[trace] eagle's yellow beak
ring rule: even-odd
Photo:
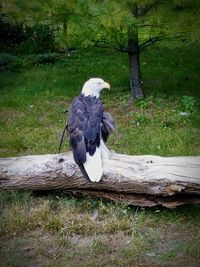
[[[105,89],[109,89],[110,91],[110,84],[106,82],[104,82],[104,87]]]

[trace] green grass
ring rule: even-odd
[[[128,108],[127,104],[130,94],[128,75],[128,63],[126,55],[103,50],[81,51],[74,52],[69,56],[54,65],[44,65],[19,72],[4,72],[0,74],[1,81],[0,120],[1,129],[0,134],[0,153],[1,157],[33,154],[56,153],[61,132],[65,122],[65,110],[70,108],[71,99],[80,92],[82,84],[90,77],[101,77],[110,82],[112,87],[111,92],[102,92],[102,100],[106,109],[112,113],[116,120],[118,128],[118,134],[110,139],[109,144],[110,148],[122,153],[135,154],[153,154],[169,156],[176,155],[199,155],[199,116],[198,112],[199,104],[199,83],[198,66],[200,67],[199,59],[195,55],[195,49],[183,48],[172,49],[160,46],[142,54],[141,62],[143,77],[147,98]],[[180,111],[185,112],[192,105],[193,111],[189,117],[181,116]],[[185,100],[186,104],[183,106],[184,95],[190,97]],[[67,144],[65,150],[69,149]]]
[[[82,85],[89,77],[102,77],[111,84],[113,90],[102,92],[102,100],[106,110],[112,113],[116,121],[118,130],[117,134],[111,137],[108,143],[109,148],[117,152],[137,155],[142,154],[153,154],[167,156],[200,155],[200,119],[199,112],[200,102],[199,77],[200,60],[197,56],[199,47],[171,47],[164,44],[147,50],[141,57],[142,74],[147,98],[127,106],[130,94],[128,74],[128,60],[125,54],[102,50],[82,50],[73,52],[61,61],[53,65],[43,65],[33,68],[22,69],[17,72],[0,72],[1,85],[0,110],[0,157],[7,157],[34,154],[57,153],[59,140],[66,119],[65,110],[69,109],[71,101],[75,95],[79,94]],[[180,207],[174,210],[169,210],[162,208],[138,208],[90,198],[79,198],[59,192],[43,195],[34,195],[29,192],[0,191],[0,237],[2,266],[104,266],[199,266],[200,262],[199,235],[200,208],[195,206]],[[69,150],[68,142],[64,142],[63,151]],[[181,116],[179,112],[190,112],[189,116]],[[93,219],[93,213],[97,213],[97,219]]]

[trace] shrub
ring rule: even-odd
[[[55,63],[58,59],[58,54],[56,53],[43,53],[45,54],[41,54],[35,55],[34,60],[35,65],[46,64],[51,64]]]
[[[0,56],[0,71],[18,71],[23,67],[25,66],[25,62],[24,57],[18,56],[8,53],[1,53]]]
[[[0,51],[7,52],[13,51],[16,53],[29,54],[38,53],[42,53],[55,51],[56,47],[55,46],[55,33],[57,30],[53,25],[47,24],[37,24],[30,26],[26,26],[22,24],[16,23],[18,22],[13,23],[13,21],[8,15],[4,14],[0,14]]]
[[[59,58],[59,54],[55,53],[45,53],[41,54],[38,54],[26,56],[25,60],[23,61],[25,61],[25,65],[28,66],[38,66],[44,64],[54,64]]]
[[[0,70],[8,70],[13,69],[15,61],[16,61],[17,57],[11,54],[7,53],[1,53],[0,56]]]
[[[25,30],[25,34],[26,38],[20,45],[20,46],[19,50],[22,52],[27,54],[42,53],[55,51],[55,30],[51,25],[45,24],[37,24],[30,27],[26,27]]]
[[[190,96],[182,96],[181,101],[181,108],[182,108],[184,112],[190,112],[188,113],[196,111],[196,101],[194,97]]]
[[[144,99],[136,100],[135,103],[136,107],[138,107],[142,109],[147,109],[149,107],[149,103],[147,98],[142,98]]]

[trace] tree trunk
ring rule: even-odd
[[[133,31],[132,26],[129,30],[129,32],[128,37],[129,35],[128,44],[128,52],[130,68],[130,81],[131,93],[134,100],[143,98],[144,96],[144,92],[142,88],[141,82],[140,63],[140,51],[138,38],[138,34],[137,29]],[[138,4],[134,1],[132,4],[131,12],[134,18],[138,18]]]
[[[167,158],[156,156],[132,156],[117,154],[113,153],[110,158],[103,163],[104,175],[99,183],[93,183],[88,181],[83,177],[77,166],[74,162],[71,153],[66,154],[29,156],[14,158],[4,158],[0,159],[0,189],[14,189],[41,190],[64,189],[68,191],[84,194],[96,196],[140,206],[149,206],[162,205],[170,208],[187,203],[200,203],[200,157],[172,157]]]
[[[129,38],[128,45],[128,52],[130,68],[130,82],[131,92],[133,99],[139,99],[144,97],[144,92],[142,88],[141,80],[140,65],[140,51],[138,41],[138,36],[135,34],[134,36]]]

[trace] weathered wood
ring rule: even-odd
[[[127,194],[111,192],[102,191],[86,190],[72,190],[73,194],[88,195],[102,198],[110,200],[115,202],[124,203],[129,205],[133,205],[143,207],[152,207],[160,205],[169,208],[173,208],[186,204],[200,204],[200,199],[197,195],[196,197],[192,196],[185,195],[165,196],[158,196],[143,194]]]
[[[97,183],[88,182],[81,174],[78,168],[74,162],[71,153],[65,154],[27,156],[12,158],[0,158],[0,189],[21,189],[40,190],[65,189],[68,191],[75,191],[81,193],[99,196],[116,201],[120,201],[141,206],[153,206],[158,204],[171,207],[192,202],[199,203],[200,191],[200,157],[163,157],[147,155],[143,156],[131,156],[113,153],[111,157],[104,162],[104,174],[101,181]]]

